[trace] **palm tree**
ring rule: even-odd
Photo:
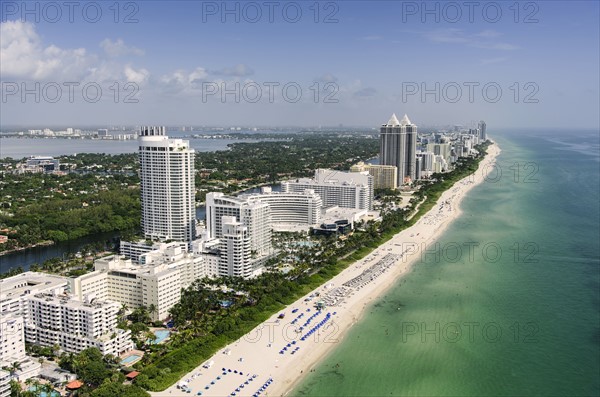
[[[30,386],[28,388],[28,389],[32,389],[36,392],[39,392],[40,387],[40,383],[38,379],[34,378],[30,378],[25,381],[26,385]]]
[[[157,338],[157,336],[152,332],[146,332],[145,335],[145,344],[148,345],[148,346],[153,344],[153,343]]]
[[[110,367],[113,368],[117,368],[119,365],[119,358],[112,354],[108,354],[103,357],[104,362]]]
[[[157,306],[153,304],[150,304],[148,307],[148,312],[151,314],[157,314],[158,312]]]
[[[55,357],[59,356],[58,355],[58,351],[59,352],[61,348],[60,347],[58,344],[54,344],[52,347],[52,352]]]
[[[15,361],[7,367],[4,367],[5,369],[9,371],[11,377],[14,378],[17,372],[22,370],[22,368],[20,362]]]
[[[38,390],[40,391],[40,395],[45,395],[49,397],[53,395],[52,394],[54,391],[53,385],[50,383],[45,383],[41,385],[41,386]]]
[[[124,302],[118,312],[118,314],[120,317],[121,321],[125,321],[126,320],[127,312],[129,308]]]

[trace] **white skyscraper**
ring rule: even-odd
[[[250,277],[260,272],[265,263],[274,253],[271,241],[272,228],[271,223],[271,208],[268,204],[259,200],[252,200],[248,197],[236,197],[226,196],[222,193],[213,192],[206,194],[206,230],[208,240],[219,240],[218,250],[220,255],[216,269],[219,276],[231,276]],[[211,257],[206,257],[207,268],[213,269]]]
[[[272,231],[270,206],[266,203],[260,201],[250,200],[246,197],[237,197],[227,196],[222,193],[211,192],[206,195],[206,222],[208,237],[219,239],[223,237],[223,217],[227,216],[234,217],[246,227],[250,237],[251,245],[251,250],[258,256],[270,255],[272,252],[271,237]]]
[[[219,274],[246,278],[251,277],[255,269],[253,265],[250,234],[247,226],[240,222],[233,216],[222,216],[222,235],[220,238],[220,245]]]
[[[398,170],[398,185],[403,185],[405,177],[409,177],[413,182],[416,178],[416,154],[417,132],[417,126],[411,123],[406,114],[400,122],[394,113],[388,123],[381,126],[380,133],[380,164],[396,166]]]
[[[194,157],[195,151],[189,147],[189,142],[181,139],[168,139],[165,127],[143,126],[140,131],[139,142],[140,175],[141,187],[142,230],[147,239],[160,240],[192,241],[195,236],[195,200]]]

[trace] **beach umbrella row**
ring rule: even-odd
[[[306,339],[320,328],[331,318],[331,314],[329,312],[322,321],[321,321],[314,327],[304,335],[301,337],[301,341],[307,340]]]
[[[267,387],[270,386],[273,381],[272,377],[271,379],[270,377],[257,392],[253,394],[253,397],[257,397],[261,395],[265,390],[266,392]]]

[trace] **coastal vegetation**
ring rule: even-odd
[[[82,383],[81,387],[69,393],[81,397],[112,397],[116,395],[130,397],[149,397],[148,393],[138,386],[124,383],[126,379],[120,368],[118,357],[111,355],[104,355],[96,348],[88,348],[77,354],[65,352],[57,356],[59,348],[57,345],[50,347],[27,351],[34,357],[40,357],[41,360],[46,359],[57,362],[60,368],[77,375],[77,379]],[[35,378],[30,378],[26,383],[25,391],[17,381],[11,381],[11,397],[30,397],[39,396],[41,391],[47,396],[54,395],[55,388],[61,389],[67,381],[60,384],[43,383]],[[9,370],[18,370],[21,368],[14,368],[14,363]]]
[[[139,230],[140,219],[139,180],[137,173],[139,167],[136,154],[109,155],[88,153],[59,157],[63,174],[15,173],[18,160],[8,158],[0,160],[0,185],[2,189],[0,200],[0,234],[8,235],[8,240],[0,246],[0,253],[26,248],[39,244],[48,244],[70,240],[99,233],[117,231],[131,235]],[[314,169],[321,167],[347,169],[355,162],[373,157],[378,153],[378,140],[358,135],[328,134],[297,135],[284,141],[242,142],[231,144],[230,150],[196,153],[196,177],[197,201],[202,202],[207,192],[216,191],[231,193],[250,187],[272,183],[282,179],[310,175]]]
[[[114,374],[109,367],[117,363],[105,362],[105,369],[95,368],[95,378],[87,378],[85,370],[72,365],[63,357],[59,361],[64,368],[71,368],[86,379],[89,395],[104,390],[108,393],[134,394],[143,389],[157,391],[164,390],[229,343],[243,336],[268,318],[299,298],[322,285],[357,260],[361,259],[397,233],[412,225],[435,204],[440,195],[458,181],[476,171],[489,143],[476,146],[480,153],[478,157],[460,158],[452,172],[434,174],[430,180],[419,181],[407,207],[399,207],[400,195],[394,191],[377,191],[377,197],[382,209],[382,218],[380,222],[371,221],[358,225],[355,231],[343,239],[332,236],[322,236],[301,249],[283,253],[264,274],[251,280],[227,277],[197,280],[188,288],[183,291],[181,301],[170,310],[173,332],[168,342],[159,344],[146,343],[151,337],[148,326],[155,326],[148,315],[152,308],[138,308],[128,315],[125,306],[120,312],[121,319],[119,327],[131,330],[138,348],[145,350],[144,358],[133,366],[142,373],[134,380],[137,390],[112,389],[122,386],[122,374]],[[235,171],[212,171],[224,174],[212,180],[220,182],[223,189],[232,189],[237,185],[227,184],[231,176],[238,178],[265,172],[271,159],[263,159],[264,165]],[[364,148],[354,148],[365,156],[337,161],[320,166],[345,168],[358,160],[370,157]],[[294,236],[280,235],[277,240],[284,246],[293,242]],[[261,143],[259,153],[268,153],[276,142]],[[329,162],[345,157],[326,148],[321,151],[330,154]],[[47,268],[59,267],[58,271],[77,270],[50,262],[43,265]],[[51,347],[35,353],[49,358],[54,352]],[[281,260],[286,262],[287,271],[283,272],[277,269]],[[302,170],[307,175],[311,170],[305,164]],[[209,156],[205,164],[215,166]],[[86,261],[78,264],[87,268]],[[358,142],[351,142],[349,148]]]
[[[383,213],[381,222],[369,222],[360,226],[347,239],[339,239],[334,236],[322,237],[321,243],[307,246],[297,253],[295,261],[289,272],[269,271],[251,280],[235,278],[202,279],[195,282],[183,292],[181,301],[170,310],[176,332],[172,337],[170,343],[157,346],[136,366],[141,372],[134,382],[146,390],[161,391],[172,385],[187,373],[207,360],[220,349],[247,333],[271,316],[299,298],[325,283],[351,264],[365,256],[399,232],[409,227],[434,206],[440,195],[458,181],[476,171],[479,163],[486,153],[489,142],[476,147],[481,154],[477,157],[460,158],[452,172],[434,175],[432,179],[422,183],[407,207],[388,210]],[[383,196],[390,196],[387,201],[395,201],[396,192],[379,192]],[[225,307],[221,303],[225,301],[233,303]]]

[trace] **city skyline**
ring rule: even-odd
[[[597,2],[571,2],[567,7],[554,3],[519,3],[519,8],[499,2],[500,16],[496,19],[490,7],[470,10],[458,2],[458,9],[434,2],[429,11],[416,2],[370,2],[367,8],[360,2],[332,2],[310,3],[280,2],[269,19],[269,10],[263,8],[255,19],[252,9],[239,3],[206,2],[173,4],[122,2],[118,11],[105,6],[98,21],[94,23],[90,10],[77,9],[71,22],[65,9],[58,19],[40,3],[29,11],[21,8],[20,3],[6,2],[1,11],[2,47],[2,125],[42,124],[57,125],[111,124],[202,125],[215,124],[325,126],[340,125],[379,126],[382,114],[408,113],[418,125],[447,123],[464,124],[466,120],[483,118],[496,128],[533,127],[598,128],[598,51],[589,49],[598,48]],[[174,29],[152,29],[166,21],[177,21]],[[295,21],[293,7],[299,7],[301,16]],[[54,104],[59,89],[62,95]]]

